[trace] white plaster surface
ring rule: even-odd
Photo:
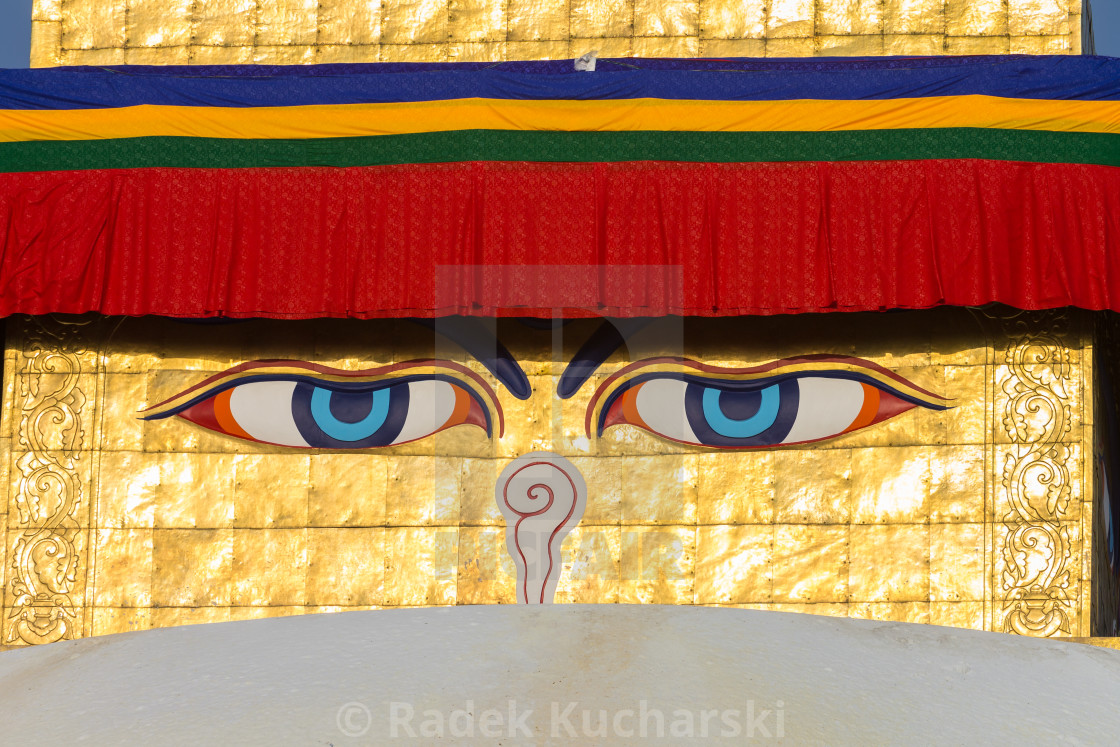
[[[611,605],[559,605],[542,607],[493,606],[371,611],[192,626],[100,637],[0,653],[0,740],[5,744],[271,744],[740,744],[752,741],[792,744],[1115,744],[1120,736],[1120,652],[1079,645],[913,624],[885,623],[737,609]],[[413,738],[399,721],[394,740],[390,718],[394,703],[411,706]],[[607,736],[583,737],[585,709],[593,731],[605,710]],[[699,732],[705,711],[719,712],[708,718],[708,739]],[[662,739],[654,711],[664,718]],[[646,738],[640,735],[644,707]]]

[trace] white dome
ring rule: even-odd
[[[684,743],[707,736],[715,744],[782,736],[788,744],[838,744],[1027,742],[1114,743],[1120,734],[1120,653],[1081,645],[914,624],[875,622],[749,610],[659,606],[561,605],[530,608],[510,605],[356,612],[180,627],[86,639],[0,654],[0,721],[5,743],[184,744],[431,744],[442,731],[441,744],[571,744],[574,734],[590,744]]]

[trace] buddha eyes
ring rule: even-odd
[[[940,398],[869,362],[851,358],[835,359],[805,358],[779,362],[760,369],[718,369],[691,361],[663,359],[633,364],[606,381],[595,394],[588,415],[588,429],[599,435],[616,425],[633,425],[663,438],[687,444],[724,449],[761,448],[821,441],[876,424],[917,406],[933,409],[948,409]]]
[[[257,362],[232,369],[147,411],[142,417],[153,420],[176,415],[210,430],[251,441],[293,448],[341,449],[367,449],[408,443],[459,425],[476,425],[491,435],[494,412],[501,420],[501,411],[488,385],[466,369],[449,362],[416,362],[370,372],[345,372],[294,362]],[[490,394],[489,402],[479,391]]]
[[[871,362],[859,359],[809,356],[746,369],[717,368],[686,359],[658,358],[632,363],[607,379],[593,395],[586,414],[588,434],[602,435],[613,426],[632,425],[660,437],[690,445],[722,449],[761,448],[821,441],[873,425],[916,407],[948,409],[944,399]],[[289,448],[340,449],[370,449],[408,443],[460,425],[474,425],[492,435],[496,421],[502,435],[502,411],[492,387],[471,370],[450,361],[414,361],[366,371],[350,372],[294,361],[256,361],[229,369],[145,411],[140,417],[151,421],[177,415],[206,429],[245,440]]]

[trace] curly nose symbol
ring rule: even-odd
[[[516,565],[518,576],[518,602],[530,604],[552,603],[562,567],[561,543],[582,518],[586,504],[586,484],[579,471],[568,459],[550,452],[531,452],[512,461],[501,473],[496,488],[496,497],[499,508],[506,520],[506,545]]]

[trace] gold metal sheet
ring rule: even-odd
[[[230,605],[237,606],[301,605],[305,602],[308,567],[307,529],[239,529],[233,531],[232,586]]]
[[[563,544],[564,561],[563,573],[557,586],[555,599],[556,603],[617,603],[620,598],[622,528],[617,525],[611,526],[581,524],[573,530]]]
[[[254,48],[250,46],[192,46],[189,50],[190,64],[201,65],[210,65],[227,64],[231,65],[252,63],[255,59]]]
[[[822,36],[844,36],[877,35],[882,31],[883,19],[883,3],[879,0],[837,0],[830,2],[822,3],[817,10],[815,32]]]
[[[930,509],[929,520],[934,523],[982,522],[986,520],[985,490],[988,475],[985,469],[985,447],[981,445],[943,446],[930,450]]]
[[[124,51],[124,64],[131,65],[185,65],[190,64],[190,47],[177,47],[127,48]]]
[[[883,54],[884,37],[877,35],[822,36],[817,37],[819,53],[825,56],[877,56]]]
[[[736,40],[714,39],[702,39],[700,41],[700,56],[704,58],[725,57],[765,57],[766,43],[764,39],[742,39]]]
[[[234,529],[155,529],[152,533],[152,607],[182,607],[202,610],[217,607],[228,607],[232,600],[232,581],[234,546]],[[162,626],[157,621],[153,610],[153,626]]]
[[[641,37],[673,38],[678,37],[688,37],[699,38],[699,0],[634,0],[634,35]]]
[[[190,23],[176,24],[168,24],[168,18],[189,18],[192,10],[192,0],[127,0],[125,35],[129,47],[184,47],[190,44],[192,30]]]
[[[276,605],[274,606],[233,606],[228,609],[230,621],[259,619],[307,614],[308,607],[300,605]]]
[[[700,526],[697,531],[696,600],[697,604],[730,603],[767,603],[772,601],[773,593],[774,528],[767,525],[748,524],[735,526]]]
[[[159,464],[160,476],[154,518],[154,526],[159,529],[178,529],[199,528],[214,529],[232,527],[234,518],[234,456],[227,454],[196,454],[171,452],[151,457]]]
[[[922,523],[928,521],[930,511],[929,498],[931,477],[928,448],[920,447],[877,447],[852,450],[851,487],[851,523],[871,524]]]
[[[494,496],[494,489],[504,463],[498,460],[486,459],[464,459],[462,465],[462,476],[459,490],[460,502],[460,524],[467,526],[481,526],[504,527],[504,520]],[[589,495],[595,496],[595,500],[589,502],[588,509],[599,503],[601,492],[589,486]],[[613,496],[613,503],[617,508],[619,499],[617,489]],[[605,496],[606,500],[610,501],[610,496]]]
[[[384,597],[384,551],[385,530],[381,528],[343,528],[309,529],[307,533],[307,571],[306,594],[303,600],[308,605],[334,605],[345,607],[380,605]]]
[[[461,42],[447,45],[447,57],[449,62],[498,62],[505,59],[505,42]]]
[[[153,529],[95,529],[94,534],[94,550],[97,560],[93,584],[94,593],[92,600],[94,608],[110,607],[147,608],[152,606]]]
[[[697,458],[697,502],[698,522],[703,525],[726,524],[768,524],[774,522],[774,489],[777,478],[774,469],[774,456],[773,452],[760,451],[743,453],[702,453]]]
[[[32,67],[51,67],[63,64],[64,54],[62,47],[62,21],[47,21],[33,20],[31,26],[31,40],[30,44],[33,51],[30,60]]]
[[[984,443],[987,436],[985,385],[989,374],[984,366],[944,366],[940,391],[950,391],[954,393],[951,408],[934,414],[932,420],[936,423],[932,443],[971,444]]]
[[[141,452],[106,451],[99,454],[99,488],[97,498],[97,526],[108,529],[141,529],[154,527],[156,507],[160,500],[162,479],[160,462]]]
[[[390,460],[386,496],[386,520],[389,525],[408,526],[456,526],[459,521],[459,488],[461,480],[463,460],[443,457],[402,457]]]
[[[849,525],[834,525],[778,524],[774,529],[773,601],[777,603],[832,603],[848,601]]]
[[[748,608],[755,607],[774,611],[828,616],[835,617],[849,617],[850,604],[842,603],[793,604],[789,603],[775,603],[768,605],[726,605],[729,606],[744,607]]]
[[[934,625],[982,630],[986,630],[984,610],[985,604],[981,602],[945,602],[931,601],[929,604],[930,614],[928,622]]]
[[[762,0],[702,0],[699,4],[699,30],[701,39],[726,39],[730,40],[753,39],[762,39],[765,33],[765,21],[766,3]]]
[[[929,541],[930,553],[929,600],[939,602],[982,601],[984,597],[985,579],[985,526],[981,524],[931,524],[929,528]]]
[[[1030,54],[1034,55],[1065,54],[1075,54],[1075,37],[1071,35],[1067,36],[1014,36],[1010,37],[1009,54]]]
[[[142,451],[144,444],[144,428],[145,422],[136,417],[137,412],[147,405],[147,391],[148,377],[143,374],[113,374],[103,376],[103,386],[100,404],[102,422],[108,421],[114,425],[101,437],[100,448],[101,452],[120,451]]]
[[[193,14],[189,17],[193,44],[202,47],[213,47],[235,49],[241,47],[251,48],[254,44],[256,29],[257,0],[195,0]],[[71,4],[75,0],[68,0]]]
[[[301,47],[315,45],[317,38],[319,0],[271,0],[271,2],[259,4],[256,17],[255,42],[256,46]]]
[[[457,599],[458,604],[470,604],[517,603],[517,577],[514,562],[506,548],[506,528],[502,527],[461,527],[458,532]],[[563,549],[570,553],[570,546]]]
[[[636,37],[630,40],[630,56],[646,58],[690,58],[699,56],[699,40],[694,36],[662,38],[658,37]]]
[[[697,492],[697,456],[665,456],[620,458],[622,500],[621,511],[622,522],[629,525],[650,524],[694,524],[696,520]]]
[[[153,62],[163,64],[309,63],[331,61],[419,61],[551,59],[576,56],[595,49],[604,57],[634,55],[655,57],[721,54],[759,56],[928,53],[949,54],[1008,52],[1073,53],[1080,51],[1080,9],[1061,0],[872,0],[815,3],[811,0],[748,0],[740,3],[724,0],[511,0],[282,0],[265,4],[244,0],[34,0],[32,61],[35,66]],[[709,42],[753,42],[765,43],[714,44]]]
[[[766,35],[768,39],[791,38],[812,38],[814,34],[814,0],[770,0],[766,20]]]
[[[945,0],[885,0],[883,7],[883,22],[885,34],[904,35],[932,34],[944,31],[944,12]]]
[[[118,50],[124,48],[127,37],[125,25],[126,13],[126,0],[104,0],[96,2],[68,2],[64,4],[62,18],[62,45],[65,50]],[[180,17],[174,25],[180,25],[184,19]]]
[[[516,42],[548,40],[566,42],[569,36],[569,28],[570,0],[508,0],[508,41]]]
[[[946,33],[951,36],[969,37],[1002,36],[1008,34],[1008,6],[1006,0],[945,0],[945,15]]]
[[[33,3],[32,12],[32,21],[61,21],[62,17],[62,8],[64,0],[39,0]]]
[[[504,5],[483,0],[449,0],[447,7],[448,19],[448,39],[453,42],[492,42],[505,41],[507,24],[506,9]]]
[[[636,505],[630,502],[635,488],[630,485],[629,463],[626,459],[587,457],[572,457],[571,461],[584,477],[587,485],[588,500],[582,521],[592,524],[618,524],[623,522],[623,504],[627,504],[627,511],[635,511]],[[689,521],[690,509],[683,501],[679,507],[675,505],[660,516],[667,520],[677,519],[681,521]],[[682,487],[680,494],[682,501],[689,496],[688,487]],[[496,478],[489,483],[491,494],[497,482]],[[666,500],[675,501],[671,494]],[[496,505],[496,500],[491,500],[491,504]],[[686,464],[680,467],[686,471]]]
[[[386,525],[386,495],[388,475],[388,459],[368,458],[365,454],[323,453],[311,460],[308,499],[308,525],[314,527],[372,527]]]
[[[104,635],[137,631],[150,629],[152,625],[151,619],[153,611],[149,608],[128,608],[98,607],[93,610],[92,629],[91,635]]]
[[[851,502],[850,485],[852,464],[851,451],[847,449],[817,450],[780,450],[773,452],[774,488],[774,521],[785,524],[848,524],[851,516]],[[790,475],[797,475],[796,479],[789,479]]]
[[[1069,0],[1008,0],[1007,4],[1009,21],[1009,31],[1012,36],[1069,36],[1071,32],[1071,10]]]
[[[696,547],[696,526],[667,526],[651,527],[629,526],[621,534],[619,603],[682,604],[693,604],[695,597],[694,588]]]
[[[447,0],[383,0],[382,32],[381,43],[388,45],[443,44],[448,40],[448,23],[449,9]]]
[[[385,530],[384,583],[384,604],[388,606],[435,606],[456,604],[456,580],[458,545],[458,530],[453,527],[390,527]]]
[[[231,621],[231,609],[227,606],[220,607],[162,607],[150,609],[150,627],[157,628]]]
[[[930,602],[854,602],[850,605],[848,614],[850,617],[890,622],[930,623]]]
[[[997,54],[1003,55],[1010,54],[1010,37],[1001,35],[993,36],[950,36],[945,37],[944,54],[951,56]]]
[[[930,530],[928,525],[893,524],[889,525],[852,525],[850,535],[849,562],[849,589],[851,602],[911,602],[928,600],[930,581]]]
[[[341,47],[356,45],[374,45],[379,42],[381,34],[382,0],[319,0],[318,19],[318,33],[320,40],[327,39],[332,46]],[[377,60],[375,51],[373,60]]]
[[[317,63],[322,64],[351,63],[379,62],[380,45],[355,45],[321,45],[317,47]]]
[[[634,14],[633,2],[626,0],[570,0],[569,32],[572,39],[591,39],[629,38],[633,36]]]
[[[262,455],[239,455],[234,457],[233,464],[235,482],[233,527],[242,528],[307,527],[309,518],[310,455],[285,453]]]

